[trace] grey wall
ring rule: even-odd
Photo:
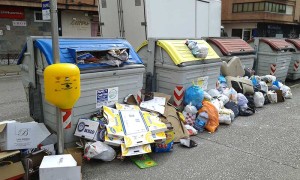
[[[34,9],[25,8],[25,19],[0,19],[0,30],[3,30],[3,36],[0,36],[0,53],[9,53],[15,52],[19,53],[23,47],[26,41],[26,37],[29,36],[37,36],[50,35],[51,29],[51,23],[49,22],[34,22],[34,13],[35,9]],[[28,22],[26,27],[20,26],[13,26],[12,21],[24,21]],[[6,30],[6,25],[10,25],[10,30]],[[38,11],[41,9],[36,9]]]

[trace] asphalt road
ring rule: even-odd
[[[150,154],[150,157],[158,163],[158,166],[142,170],[136,166],[128,159],[124,161],[115,160],[112,162],[95,161],[85,162],[82,168],[83,179],[155,179],[265,179],[300,179],[300,112],[300,87],[297,85],[292,88],[293,98],[282,103],[267,105],[260,109],[255,115],[248,117],[239,117],[230,125],[221,125],[215,133],[211,134],[204,132],[192,138],[198,143],[197,147],[190,149],[184,148],[178,145],[174,145],[174,151],[170,153]],[[30,120],[28,116],[28,107],[24,92],[20,78],[0,78],[0,120],[11,119],[16,119],[21,121]]]

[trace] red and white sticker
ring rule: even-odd
[[[177,107],[182,105],[184,93],[184,87],[182,86],[176,86],[174,90],[174,106],[175,106]]]
[[[298,71],[299,66],[300,62],[300,60],[296,60],[294,63],[294,71]]]
[[[270,67],[270,75],[273,75],[274,77],[276,70],[276,64],[271,64]]]
[[[62,116],[63,122],[63,127],[64,129],[68,129],[71,128],[71,119],[72,109],[64,110],[61,109]]]

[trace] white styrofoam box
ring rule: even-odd
[[[291,60],[292,53],[286,52],[288,53],[272,53],[260,52],[258,54],[258,58],[257,71],[256,73],[260,76],[266,75],[270,74],[270,65],[272,64],[276,64],[276,68],[275,75],[277,79],[284,82],[287,76],[288,70]]]
[[[81,74],[81,95],[79,99],[75,105],[72,111],[71,120],[72,118],[72,124],[70,129],[65,129],[64,132],[65,143],[70,143],[75,142],[78,138],[74,136],[75,129],[79,119],[82,118],[89,118],[91,115],[99,110],[99,108],[96,108],[96,91],[101,89],[105,89],[109,88],[118,87],[118,101],[123,102],[124,98],[129,94],[136,94],[138,90],[141,90],[143,86],[143,74],[145,70],[144,65],[133,65],[134,68],[113,69],[109,71],[97,71],[89,73],[85,73]],[[56,120],[56,108],[45,101],[44,94],[44,84],[43,75],[39,73],[39,79],[41,86],[43,103],[44,123],[56,132],[57,125]]]
[[[81,180],[81,166],[77,166],[77,163],[71,154],[63,154],[65,155],[60,155],[44,156],[44,157],[39,168],[39,174],[40,180],[55,180],[53,179],[62,180]]]

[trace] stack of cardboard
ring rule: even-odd
[[[139,107],[134,105],[130,105],[116,104],[116,109],[108,107],[103,107],[104,113],[104,117],[108,120],[107,131],[105,142],[110,145],[121,146],[122,156],[130,156],[148,153],[152,152],[150,144],[158,141],[162,141],[166,139],[165,131],[167,130],[166,124],[160,121],[159,116],[145,111],[141,111]]]

